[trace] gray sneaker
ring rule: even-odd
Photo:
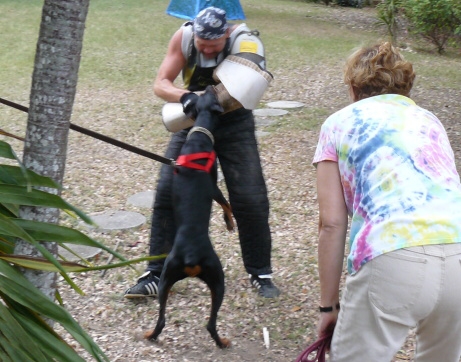
[[[257,289],[258,289],[258,294],[263,297],[266,298],[274,298],[279,296],[281,292],[280,291],[272,282],[272,278],[270,277],[262,277],[255,275],[250,275],[250,281],[251,285]]]
[[[127,289],[124,294],[124,298],[133,298],[152,297],[156,297],[158,293],[158,289],[159,277],[155,275],[152,271],[148,271],[142,275],[138,280],[136,285],[132,287]]]

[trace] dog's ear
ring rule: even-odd
[[[215,90],[213,86],[208,86],[205,91],[199,98],[197,102],[196,107],[197,111],[199,112],[203,110],[208,110],[212,112],[221,113],[225,111],[219,102],[216,91]]]

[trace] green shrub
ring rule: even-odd
[[[409,21],[411,26],[411,31],[421,36],[428,41],[435,45],[438,52],[442,53],[450,41],[454,41],[461,33],[461,2],[458,0],[407,0],[404,2],[405,14]]]

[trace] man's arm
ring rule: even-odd
[[[179,29],[173,36],[170,41],[168,46],[167,53],[160,66],[153,86],[154,94],[159,97],[168,102],[179,102],[182,95],[189,92],[187,89],[180,88],[174,85],[174,82],[186,64],[186,60],[182,54],[181,43],[183,30]]]

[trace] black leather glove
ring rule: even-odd
[[[192,92],[188,92],[190,93],[186,93],[181,96],[180,101],[182,103],[183,107],[183,112],[190,118],[195,119],[197,115],[196,104],[197,100],[200,99],[198,95]]]

